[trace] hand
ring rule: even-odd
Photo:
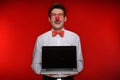
[[[73,74],[63,74],[66,76],[73,76]]]
[[[46,76],[48,76],[52,77],[58,75],[56,74],[46,74]]]

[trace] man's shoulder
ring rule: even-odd
[[[51,32],[50,30],[38,36],[37,39],[41,39],[49,36]]]
[[[75,37],[79,38],[79,35],[78,34],[74,32],[69,30],[65,30],[67,34],[68,34]]]

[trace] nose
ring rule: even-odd
[[[59,15],[58,17],[57,15],[55,18],[56,21],[59,21],[60,19]]]

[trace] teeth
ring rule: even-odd
[[[62,21],[56,21],[53,23],[58,24],[62,23],[60,22]]]

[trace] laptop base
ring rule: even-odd
[[[77,74],[79,72],[74,71],[76,72],[72,71],[48,71],[44,72],[41,72],[41,74]]]

